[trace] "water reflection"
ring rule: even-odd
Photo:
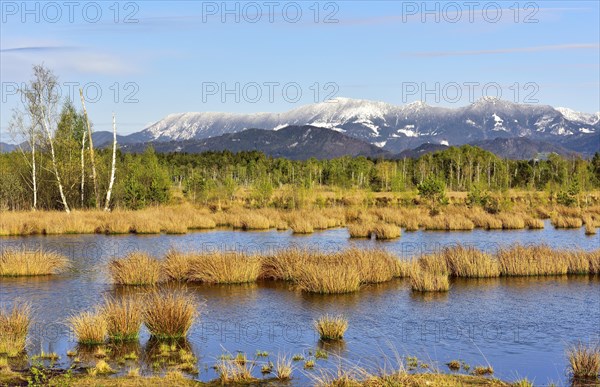
[[[336,369],[338,356],[351,364],[371,364],[375,368],[387,359],[415,355],[443,369],[446,362],[459,358],[473,365],[491,363],[496,371],[495,376],[512,380],[525,376],[541,384],[557,380],[567,383],[566,373],[565,344],[581,338],[587,340],[600,339],[596,323],[600,320],[600,276],[577,276],[492,278],[488,279],[453,279],[448,293],[413,293],[407,280],[397,280],[382,284],[364,286],[358,293],[331,295],[307,294],[294,289],[290,283],[271,281],[240,285],[171,284],[166,286],[184,287],[203,305],[199,318],[193,326],[186,342],[175,344],[176,351],[152,338],[143,328],[138,342],[104,345],[107,358],[121,374],[131,367],[140,367],[144,373],[160,373],[182,361],[180,349],[194,357],[200,374],[194,378],[205,381],[217,376],[212,367],[223,352],[244,352],[250,357],[259,350],[271,353],[264,361],[275,361],[278,355],[326,351],[330,360],[319,359],[317,367]],[[408,255],[448,243],[462,242],[496,246],[514,243],[545,242],[555,247],[577,246],[586,249],[599,248],[600,236],[586,237],[581,230],[558,230],[548,227],[540,231],[518,230],[512,232],[475,230],[467,233],[425,232],[421,231],[406,233],[398,240],[384,243],[373,240],[349,240],[345,229],[328,230],[299,238],[288,232],[236,232],[217,230],[181,235],[122,236],[74,235],[22,238],[0,238],[0,245],[21,244],[55,249],[69,255],[73,262],[74,271],[56,277],[0,278],[0,301],[9,305],[19,298],[32,303],[33,318],[27,352],[31,356],[42,351],[55,351],[61,356],[60,365],[68,368],[74,358],[66,357],[67,351],[75,349],[83,365],[94,365],[98,360],[96,350],[77,346],[66,323],[69,316],[102,304],[104,297],[142,297],[151,288],[114,286],[107,275],[107,263],[113,258],[122,256],[133,249],[147,251],[160,258],[173,245],[183,250],[199,250],[225,246],[249,249],[283,247],[291,245],[383,247],[397,253]],[[349,319],[349,328],[342,343],[322,343],[313,328],[313,321],[324,313],[341,313]],[[10,359],[16,369],[27,367],[27,359]],[[295,373],[294,384],[306,385],[307,375]]]

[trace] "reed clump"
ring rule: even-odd
[[[581,228],[583,224],[583,220],[579,217],[575,217],[558,215],[550,219],[555,228]]]
[[[379,240],[383,240],[399,238],[401,235],[401,231],[399,227],[395,225],[386,223],[381,223],[376,225],[372,227],[372,232],[375,236],[375,238]]]
[[[525,220],[520,215],[512,213],[508,214],[501,214],[497,216],[502,222],[502,229],[525,229]]]
[[[561,252],[552,249],[546,245],[525,246],[517,244],[510,247],[500,249],[497,254],[500,267],[501,274],[505,276],[528,276],[551,275],[560,275],[567,274],[569,269],[569,257]]]
[[[313,324],[316,330],[319,335],[321,340],[325,341],[338,340],[342,340],[345,333],[348,327],[348,320],[344,316],[338,315],[331,315],[327,314],[316,319]]]
[[[570,366],[570,372],[575,380],[576,379],[597,380],[600,373],[600,348],[598,345],[592,346],[579,342],[567,350],[567,355]]]
[[[355,223],[347,223],[347,229],[349,234],[351,238],[370,238],[372,234],[372,225],[360,222]]]
[[[331,294],[346,293],[358,291],[360,287],[360,273],[357,267],[353,265],[346,265],[341,260],[333,258],[327,264],[311,261],[300,267],[294,278],[299,289],[303,291],[312,293]]]
[[[167,280],[172,281],[184,282],[190,280],[191,269],[195,255],[192,253],[185,253],[171,248],[166,254],[162,263],[162,270]]]
[[[275,377],[281,381],[285,381],[290,379],[293,371],[292,362],[288,357],[284,356],[278,356],[278,358],[275,367]]]
[[[133,252],[122,259],[114,260],[109,263],[109,271],[115,284],[122,285],[155,285],[161,280],[161,265],[159,261],[147,254],[142,252]]]
[[[270,228],[270,223],[269,219],[259,214],[252,213],[248,213],[241,216],[234,222],[233,227],[238,228],[245,230],[265,230]]]
[[[63,255],[54,252],[38,250],[16,249],[4,249],[0,255],[0,276],[30,276],[53,275],[61,273],[70,268],[70,263],[67,257]]]
[[[585,234],[588,235],[594,235],[598,232],[597,231],[596,225],[593,219],[590,215],[586,215],[583,219],[585,226]]]
[[[542,229],[544,228],[544,224],[543,220],[529,216],[525,218],[525,223],[528,229]]]
[[[250,362],[240,362],[233,359],[221,359],[217,365],[215,366],[220,383],[225,385],[230,384],[246,384],[256,380],[252,373],[254,368],[254,364]]]
[[[233,284],[255,282],[261,271],[261,261],[258,256],[253,256],[241,253],[230,253],[230,254],[219,252],[219,253],[192,255],[189,269],[189,280],[212,284]]]
[[[387,282],[396,276],[397,266],[398,259],[392,254],[384,249],[367,249],[351,248],[341,252],[337,255],[340,262],[347,265],[356,267],[359,274],[361,284],[378,283]]]
[[[473,247],[467,247],[459,245],[455,247],[445,248],[442,253],[445,259],[451,275],[455,277],[475,278],[498,277],[500,274],[500,268],[497,260],[493,258],[490,254],[485,253]]]
[[[129,297],[120,299],[107,298],[101,310],[101,312],[106,322],[108,338],[112,341],[119,342],[137,340],[142,322],[142,308],[138,300]]]
[[[21,302],[17,302],[9,309],[4,307],[0,307],[0,354],[5,354],[9,357],[15,357],[24,352],[25,350],[27,334],[31,321],[31,306],[27,303]]]
[[[295,234],[309,234],[314,232],[314,228],[312,223],[309,220],[301,218],[294,218],[289,224],[290,227]]]
[[[412,290],[420,292],[446,292],[449,290],[450,286],[448,275],[428,271],[415,266],[410,274],[410,281]]]
[[[193,296],[186,292],[181,290],[176,291],[160,290],[155,290],[146,296],[142,308],[142,318],[144,323],[152,336],[161,339],[177,339],[184,338],[187,334],[199,312],[198,311],[199,306]]]
[[[71,326],[73,332],[76,337],[78,342],[85,345],[95,345],[104,343],[107,335],[107,323],[104,315],[98,311],[90,312],[91,311],[86,311],[71,317],[68,320]]]
[[[279,250],[267,256],[262,259],[261,272],[259,276],[262,279],[289,281],[294,281],[301,266],[308,261],[316,261],[318,256],[316,252],[309,249],[293,248]]]

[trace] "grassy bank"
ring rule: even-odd
[[[196,230],[226,227],[242,230],[289,229],[298,234],[304,234],[329,228],[348,226],[351,237],[375,237],[381,239],[400,238],[400,227],[411,232],[419,229],[432,230],[471,230],[475,228],[492,229],[538,229],[544,226],[543,219],[549,219],[555,228],[578,228],[584,226],[589,234],[593,234],[600,225],[600,206],[593,201],[582,203],[581,207],[567,207],[550,202],[540,193],[511,192],[497,207],[491,208],[469,205],[465,192],[448,193],[449,204],[431,211],[430,205],[416,196],[405,194],[357,192],[322,192],[310,203],[300,209],[287,209],[271,207],[259,208],[250,207],[243,201],[231,201],[220,204],[203,206],[189,204],[182,199],[176,204],[133,210],[116,209],[110,212],[95,210],[74,210],[70,214],[54,211],[3,211],[0,220],[0,235],[38,235],[98,233],[107,234],[145,234],[168,233],[179,234]]]

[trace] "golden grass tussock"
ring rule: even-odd
[[[285,249],[279,250],[267,256],[262,259],[261,272],[258,278],[271,280],[294,281],[299,268],[307,261],[317,261],[317,253],[309,249],[293,248]]]
[[[491,255],[481,251],[473,247],[467,247],[460,245],[453,247],[445,248],[442,252],[445,259],[451,275],[457,277],[475,278],[496,277],[500,276],[500,268],[497,259],[494,259]]]
[[[544,224],[543,220],[529,216],[528,216],[524,218],[525,224],[529,229],[542,229],[544,228]]]
[[[326,262],[327,258],[324,262],[317,262],[311,261],[306,263],[298,269],[294,279],[299,289],[306,292],[325,294],[333,294],[354,292],[359,290],[361,281],[359,269],[354,265],[348,265],[337,259],[330,259],[331,262]]]
[[[588,274],[593,274],[597,275],[600,274],[600,249],[596,249],[587,253],[589,264],[589,269],[590,273]]]
[[[503,214],[499,214],[497,218],[501,220],[503,229],[524,229],[526,225],[524,218],[520,214],[510,213]]]
[[[499,262],[501,274],[505,276],[528,276],[551,275],[562,275],[568,273],[570,261],[568,255],[561,251],[553,250],[549,246],[545,245],[525,246],[517,244],[509,247],[500,249],[497,254]]]
[[[318,252],[313,250],[292,248],[277,251],[270,255],[263,258],[259,277],[263,279],[290,281],[297,284],[300,289],[307,292],[326,293],[344,293],[358,290],[361,284],[386,282],[392,279],[398,273],[397,259],[394,255],[382,249],[365,249],[353,248],[333,253]]]
[[[580,342],[567,349],[567,357],[569,361],[571,375],[576,379],[587,379],[592,381],[597,380],[600,373],[600,347],[597,345],[586,345]]]
[[[450,287],[449,279],[447,274],[433,272],[423,269],[416,264],[410,274],[410,281],[412,290],[420,292],[447,292]]]
[[[479,209],[473,209],[473,213],[468,216],[472,221],[476,227],[488,230],[495,230],[503,228],[503,224],[502,220],[495,216],[487,213]]]
[[[403,220],[402,225],[403,226],[405,227],[405,231],[410,232],[414,231],[418,231],[420,227],[420,224],[417,218],[409,218]]]
[[[295,234],[309,234],[314,232],[314,228],[313,225],[310,220],[298,217],[293,217],[295,218],[292,218],[289,224],[290,227]]]
[[[106,298],[104,304],[100,310],[106,322],[108,336],[110,340],[116,342],[136,340],[138,337],[142,322],[142,308],[139,300],[130,297],[118,299],[112,298]]]
[[[147,295],[143,303],[142,312],[143,321],[152,336],[161,339],[178,339],[186,336],[194,321],[199,314],[199,305],[192,295],[182,290],[154,290]]]
[[[345,333],[348,327],[348,320],[344,316],[340,315],[331,315],[327,314],[320,317],[313,322],[314,327],[319,335],[321,340],[327,341],[332,340],[342,340]]]
[[[421,269],[429,273],[440,275],[449,276],[450,272],[445,256],[441,253],[434,253],[432,254],[425,254],[421,255],[416,259],[415,264],[416,268]]]
[[[506,276],[537,276],[554,275],[577,274],[596,274],[600,273],[600,250],[589,251],[577,250],[567,250],[553,249],[546,245],[541,245],[525,246],[517,244],[499,250],[496,255],[500,266],[501,275]]]
[[[255,282],[261,272],[261,260],[258,256],[254,256],[241,253],[226,253],[220,252],[218,253],[200,254],[193,256],[190,262],[189,273],[188,277],[190,281],[196,281],[211,284],[231,284]]]
[[[372,232],[372,225],[360,222],[356,223],[348,223],[347,228],[350,238],[371,238]]]
[[[109,263],[109,271],[114,283],[120,285],[155,285],[161,280],[161,263],[157,260],[144,252],[132,252],[122,259],[114,260]]]
[[[265,230],[270,228],[271,226],[269,219],[259,214],[255,213],[246,213],[237,218],[233,225],[234,228],[239,228],[243,230]]]
[[[376,239],[380,240],[393,239],[401,237],[401,232],[400,227],[393,224],[384,223],[381,223],[374,225],[372,231]]]
[[[71,326],[74,335],[79,343],[86,345],[95,345],[104,343],[107,335],[107,323],[104,314],[98,311],[91,312],[89,311],[85,311],[71,317],[67,320]]]
[[[581,228],[583,224],[582,218],[578,217],[574,217],[557,215],[552,218],[551,221],[555,228]]]
[[[255,381],[256,379],[253,375],[254,363],[250,362],[241,362],[234,359],[221,359],[215,367],[220,383],[224,385],[246,384]]]
[[[395,276],[397,268],[397,263],[398,259],[391,253],[383,249],[367,249],[351,248],[340,252],[336,255],[338,260],[343,264],[356,267],[360,277],[360,281],[362,284],[387,282]]]
[[[275,376],[278,380],[282,381],[286,381],[290,379],[292,375],[293,369],[292,364],[292,360],[286,356],[278,356],[275,366]]]
[[[15,302],[11,308],[0,307],[0,354],[4,354],[10,357],[15,357],[24,352],[26,344],[27,335],[31,321],[31,308],[29,304],[24,302]]]
[[[70,268],[70,262],[66,256],[54,252],[38,250],[16,249],[9,248],[2,251],[0,255],[0,276],[29,276],[52,275],[62,273]]]
[[[587,215],[583,217],[583,221],[585,225],[585,234],[588,235],[595,235],[597,232],[597,227],[596,223],[592,217],[591,215]]]
[[[413,266],[417,263],[413,260],[400,259],[396,259],[394,263],[394,277],[399,278],[406,278],[410,277],[411,270],[413,270]]]
[[[162,270],[167,280],[172,281],[184,282],[190,279],[191,268],[195,255],[192,253],[186,253],[173,249],[169,249],[162,262]]]

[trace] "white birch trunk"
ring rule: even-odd
[[[116,131],[115,116],[113,112],[113,144],[112,161],[111,174],[108,188],[106,198],[104,211],[110,211],[109,207],[111,195],[115,177],[116,163],[116,156],[117,138]]]
[[[100,207],[99,199],[96,170],[95,163],[93,142],[92,138],[92,134],[86,109],[83,95],[83,91],[80,87],[80,96],[82,104],[84,115],[86,120],[88,135],[89,144],[90,152],[90,157],[92,169],[92,175],[96,205],[96,209]]]
[[[84,199],[85,179],[85,156],[84,158],[85,151],[85,147],[86,133],[84,130],[82,135],[81,160],[81,183],[80,190],[81,206],[83,209],[84,203]]]
[[[33,204],[32,208],[34,211],[37,210],[37,187],[36,168],[35,147],[35,142],[31,140],[32,165],[32,176],[33,198]]]
[[[55,152],[52,137],[46,118],[45,113],[42,108],[42,123],[50,144],[51,156],[53,167],[54,172],[58,185],[61,198],[65,211],[65,212],[70,213],[70,209],[67,202],[64,192],[59,172],[57,166]]]

